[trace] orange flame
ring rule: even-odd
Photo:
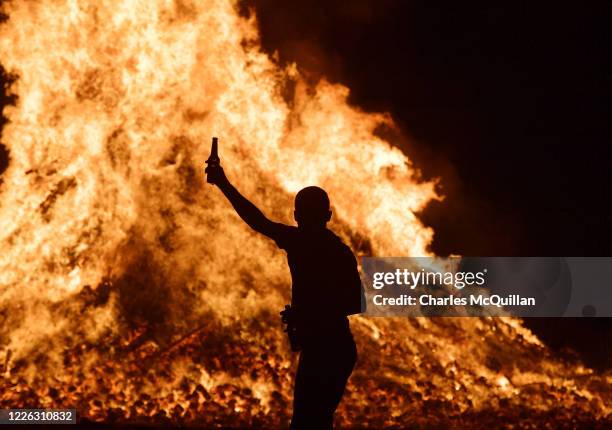
[[[404,155],[373,134],[377,126],[391,121],[383,115],[368,115],[346,105],[347,89],[322,82],[314,89],[308,89],[293,66],[281,71],[258,49],[255,21],[241,18],[227,1],[204,4],[153,2],[96,3],[58,2],[51,5],[20,3],[8,5],[9,22],[2,28],[2,57],[6,68],[20,77],[13,88],[20,100],[5,111],[11,122],[2,135],[11,153],[11,164],[4,176],[2,216],[3,254],[0,260],[3,300],[23,302],[29,308],[39,301],[65,301],[88,285],[97,286],[107,277],[117,278],[124,274],[135,240],[163,270],[166,280],[179,285],[205,283],[210,294],[194,287],[203,305],[231,315],[242,292],[226,292],[227,285],[239,285],[241,272],[256,272],[256,284],[287,282],[280,258],[267,242],[245,231],[213,188],[203,185],[201,169],[211,134],[221,135],[223,163],[240,188],[271,214],[288,221],[289,196],[303,186],[316,183],[330,190],[337,218],[371,241],[374,253],[424,255],[432,234],[413,215],[435,196],[432,183],[416,183],[415,172]],[[28,335],[43,338],[62,327],[54,323]],[[296,85],[289,103],[281,96],[286,85]],[[108,312],[94,325],[113,324]],[[266,303],[281,305],[283,299],[265,297]],[[250,252],[241,252],[238,244],[247,240]]]
[[[0,216],[0,356],[8,394],[0,397],[1,406],[38,403],[42,407],[79,405],[79,414],[98,421],[110,419],[195,421],[230,425],[277,426],[287,418],[291,387],[291,362],[275,316],[287,301],[289,280],[283,257],[269,242],[247,230],[214,188],[206,185],[202,173],[211,135],[220,136],[220,157],[232,181],[271,217],[289,223],[293,194],[304,185],[318,184],[329,191],[335,214],[334,226],[356,247],[375,255],[427,255],[433,233],[413,215],[435,198],[434,183],[420,181],[418,171],[401,151],[375,133],[380,126],[394,126],[388,115],[365,113],[347,103],[348,88],[323,81],[309,87],[294,65],[282,69],[260,50],[255,19],[239,16],[233,3],[225,1],[68,1],[8,3],[2,9],[10,18],[0,29],[0,57],[5,68],[19,77],[10,89],[18,96],[17,104],[3,110],[9,121],[1,137],[10,150],[10,166],[2,177]],[[419,402],[437,399],[458,404],[459,411],[484,408],[491,397],[517,398],[521,385],[540,383],[552,388],[560,385],[554,374],[579,375],[548,357],[532,376],[518,380],[519,370],[508,362],[493,370],[484,363],[486,351],[475,352],[456,344],[457,331],[472,346],[497,326],[499,338],[490,337],[491,344],[513,343],[522,357],[544,349],[517,321],[448,320],[444,321],[370,320],[358,317],[353,323],[366,355],[338,419],[345,423],[401,424],[411,412],[409,393],[421,393]],[[595,417],[610,412],[594,389],[595,406],[587,408]],[[388,412],[365,409],[384,398]],[[382,366],[374,358],[383,353],[392,358]],[[443,394],[433,393],[428,384],[439,387]],[[375,372],[377,380],[368,380],[366,372]],[[424,330],[431,334],[415,339]]]

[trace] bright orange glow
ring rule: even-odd
[[[2,175],[0,218],[0,407],[78,407],[80,415],[96,421],[126,420],[273,427],[285,423],[290,412],[292,360],[277,315],[289,298],[289,277],[283,253],[244,226],[218,191],[204,182],[203,171],[212,136],[219,136],[221,162],[232,182],[272,218],[291,223],[292,195],[303,186],[317,184],[329,191],[335,215],[333,226],[358,252],[376,255],[427,255],[433,232],[414,215],[437,196],[432,182],[423,182],[407,155],[374,133],[380,125],[394,126],[389,115],[365,113],[347,103],[348,89],[325,81],[309,87],[294,64],[283,69],[260,50],[255,19],[241,17],[231,2],[170,0],[6,1],[2,9],[10,18],[0,28],[0,62],[18,78],[11,88],[18,98],[17,105],[4,108],[9,121],[1,135],[10,152],[9,169]],[[424,403],[441,404],[447,416],[486,410],[501,397],[513,404],[536,401],[543,412],[564,405],[598,418],[611,413],[610,394],[596,387],[602,381],[589,370],[559,363],[517,319],[353,319],[362,357],[338,416],[341,424],[369,423],[374,427],[418,421]],[[489,354],[499,355],[493,366]]]

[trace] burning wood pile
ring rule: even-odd
[[[293,65],[281,67],[260,51],[255,18],[240,16],[233,3],[221,1],[110,1],[4,2],[1,11],[9,18],[0,25],[0,62],[15,79],[8,91],[16,96],[16,105],[4,107],[8,121],[1,135],[11,157],[0,187],[0,408],[76,407],[80,418],[94,422],[213,427],[280,428],[288,422],[295,359],[283,338],[278,313],[289,300],[289,274],[282,255],[272,244],[250,232],[204,182],[202,169],[211,135],[222,137],[224,164],[232,167],[233,182],[273,218],[290,223],[293,193],[315,182],[329,191],[334,211],[333,228],[362,255],[427,255],[433,232],[414,215],[437,196],[433,182],[424,182],[406,155],[379,136],[378,129],[395,126],[387,115],[365,113],[347,104],[347,88],[322,81],[312,88]],[[348,428],[399,428],[422,425],[487,428],[498,422],[518,422],[522,428],[556,428],[561,423],[587,428],[612,420],[611,375],[599,375],[574,360],[556,357],[515,319],[371,319],[355,316],[352,321],[360,353],[359,361],[338,414],[339,423]]]
[[[496,426],[500,421],[520,423],[519,428],[556,428],[569,422],[578,428],[592,428],[599,419],[602,429],[610,418],[611,379],[596,374],[577,363],[563,363],[556,359],[515,321],[493,320],[470,320],[468,331],[462,319],[387,320],[382,324],[356,318],[353,323],[359,336],[360,362],[338,414],[339,424],[345,427],[383,428],[416,425],[463,426],[473,428]],[[273,315],[262,316],[259,326],[239,322],[226,329],[213,322],[178,338],[162,347],[145,326],[128,332],[126,338],[107,338],[94,343],[82,343],[63,350],[61,368],[47,364],[43,355],[13,362],[1,381],[3,407],[76,407],[82,419],[98,422],[205,427],[278,428],[287,424],[290,412],[290,390],[293,365],[287,345],[274,343],[279,339],[268,338],[269,344],[260,343],[268,330],[280,331]],[[462,345],[480,343],[480,351],[471,351]],[[405,340],[397,335],[398,331],[406,334]],[[32,375],[32,366],[36,367],[37,373]]]

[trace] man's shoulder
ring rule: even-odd
[[[340,236],[339,236],[332,231],[328,229],[329,234],[333,239],[335,243],[334,247],[337,252],[354,259],[354,254],[350,246],[345,243]]]
[[[298,231],[298,227],[279,223],[274,223],[274,230],[271,236],[276,243],[279,248],[283,249],[287,249],[295,239],[297,235]]]
[[[331,230],[329,229],[327,229],[328,233],[329,234],[338,242],[344,247],[345,247],[348,249],[350,249],[350,247],[343,241],[341,237]]]

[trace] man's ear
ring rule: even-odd
[[[326,221],[330,221],[332,215],[332,211],[330,210],[329,210],[326,217]]]
[[[297,223],[298,219],[298,216],[297,211],[294,210],[293,215],[294,215],[294,219]]]

